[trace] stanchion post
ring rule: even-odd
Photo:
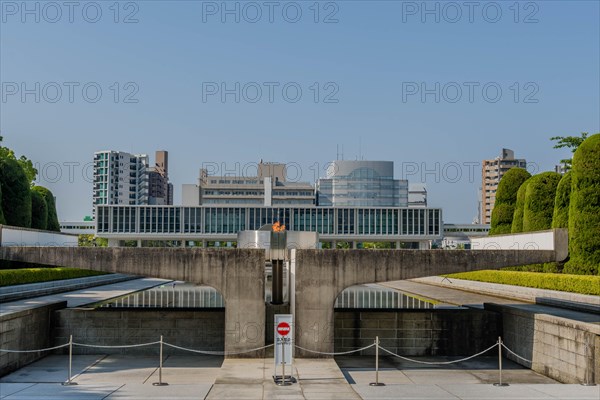
[[[72,379],[72,356],[73,340],[72,335],[70,335],[69,342],[69,359],[68,376],[68,380],[66,381],[61,384],[65,386],[70,385],[77,385],[77,383],[73,382]]]
[[[375,342],[375,382],[370,383],[369,385],[372,386],[385,386],[385,384],[380,382],[379,381],[379,338],[377,335],[374,344]]]
[[[155,386],[164,386],[168,385],[168,383],[162,382],[162,374],[163,354],[163,337],[161,334],[160,338],[160,342],[159,357],[160,357],[159,364],[159,382],[156,382],[152,384]]]
[[[497,341],[498,349],[498,355],[499,375],[499,382],[492,384],[495,386],[503,387],[504,386],[509,386],[509,384],[507,383],[503,383],[502,380],[502,338],[498,336],[498,343]]]

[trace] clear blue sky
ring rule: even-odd
[[[53,190],[58,200],[59,219],[73,221],[91,213],[91,183],[82,177],[83,166],[91,161],[94,150],[110,149],[152,154],[159,148],[170,151],[171,175],[179,202],[182,183],[194,183],[203,162],[225,163],[229,169],[260,159],[301,164],[303,181],[314,181],[316,164],[323,169],[327,162],[336,158],[336,145],[343,145],[345,159],[394,160],[398,178],[417,167],[419,171],[407,179],[428,184],[430,206],[443,207],[445,222],[470,222],[476,214],[481,159],[496,157],[504,146],[535,165],[535,171],[549,170],[569,152],[554,150],[548,137],[600,131],[600,10],[598,1],[549,1],[527,2],[477,2],[472,10],[460,2],[427,2],[427,8],[440,14],[427,14],[422,2],[382,1],[318,2],[319,13],[316,17],[314,1],[274,2],[272,20],[265,2],[238,2],[240,23],[233,14],[223,14],[223,2],[179,1],[148,1],[120,2],[117,16],[112,1],[80,2],[73,10],[56,8],[45,2],[25,2],[31,10],[39,6],[39,22],[19,2],[0,1],[0,78],[2,89],[0,130],[7,146],[41,164],[39,183]],[[219,94],[207,94],[223,82],[230,88],[240,82],[240,103],[230,93],[223,102]],[[276,82],[271,103],[266,82]],[[302,88],[302,98],[292,104],[296,87]],[[102,88],[102,97],[93,104],[96,87]],[[434,91],[421,98],[421,84]],[[33,92],[22,99],[22,83]],[[123,101],[135,90],[135,104]],[[256,103],[256,86],[262,87],[262,95]],[[117,103],[114,98],[116,81],[120,89]],[[435,82],[439,82],[439,99],[436,103]],[[298,22],[292,23],[299,8],[302,14]],[[315,100],[315,81],[319,87],[319,99]],[[327,94],[338,103],[324,102]],[[281,89],[288,82],[287,99]],[[228,8],[236,7],[236,1],[227,1]],[[69,84],[73,89],[73,99],[69,99]],[[58,98],[56,87],[61,86],[62,96]],[[87,99],[81,92],[87,83]],[[463,176],[455,176],[459,164]],[[503,94],[496,101],[498,86]],[[59,165],[63,176],[55,176]],[[97,17],[97,3],[103,15]],[[469,84],[474,90],[469,100]]]

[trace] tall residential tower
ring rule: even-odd
[[[526,169],[527,164],[525,159],[515,159],[513,150],[503,148],[500,156],[490,160],[482,160],[481,209],[480,224],[491,224],[491,214],[494,207],[498,185],[504,174],[511,168],[516,167]]]

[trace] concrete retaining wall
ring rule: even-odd
[[[27,310],[0,315],[0,348],[11,350],[29,350],[47,348],[53,345],[50,339],[51,314],[56,310],[66,307],[66,301],[62,301]],[[3,376],[41,358],[47,355],[49,352],[39,353],[10,353],[0,352],[0,376]]]
[[[68,246],[66,247],[78,246],[78,235],[66,234],[61,233],[35,229],[18,227],[4,225],[0,225],[0,246]]]
[[[550,377],[563,383],[600,383],[600,326],[541,313],[536,313],[511,306],[492,304],[485,304],[485,309],[501,312],[503,320],[503,331],[502,336],[506,346],[521,356],[533,361],[532,366],[509,353],[505,352],[506,357],[535,371]]]
[[[471,309],[449,309],[404,311],[386,310],[377,311],[365,310],[335,311],[335,324],[334,344],[335,352],[347,351],[373,344],[375,337],[379,335],[381,346],[400,355],[413,356],[461,356],[475,354],[494,344],[502,329],[501,315],[494,312]],[[375,354],[372,348],[360,354]]]
[[[145,343],[157,341],[163,334],[163,340],[175,345],[198,350],[223,351],[225,334],[225,313],[223,309],[200,310],[124,310],[102,309],[91,310],[73,309],[65,309],[54,312],[53,325],[53,337],[55,344],[66,343],[72,333],[74,342],[112,346]],[[159,345],[121,349],[74,347],[74,354],[122,354],[151,355],[158,354]],[[192,353],[164,347],[164,354],[179,354],[192,355]]]

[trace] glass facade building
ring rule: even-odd
[[[393,162],[389,161],[356,161],[336,160],[331,163],[328,169],[326,178],[318,179],[318,205],[326,207],[408,207],[408,181],[404,180],[394,179]]]
[[[193,240],[211,239],[215,240],[234,239],[239,231],[248,230],[257,230],[264,225],[278,221],[286,225],[287,230],[318,232],[321,238],[331,240],[424,240],[441,239],[443,227],[441,208],[364,207],[269,207],[201,206],[195,207],[173,206],[97,206],[97,236],[133,239],[141,239],[159,237],[175,240],[182,239]]]

